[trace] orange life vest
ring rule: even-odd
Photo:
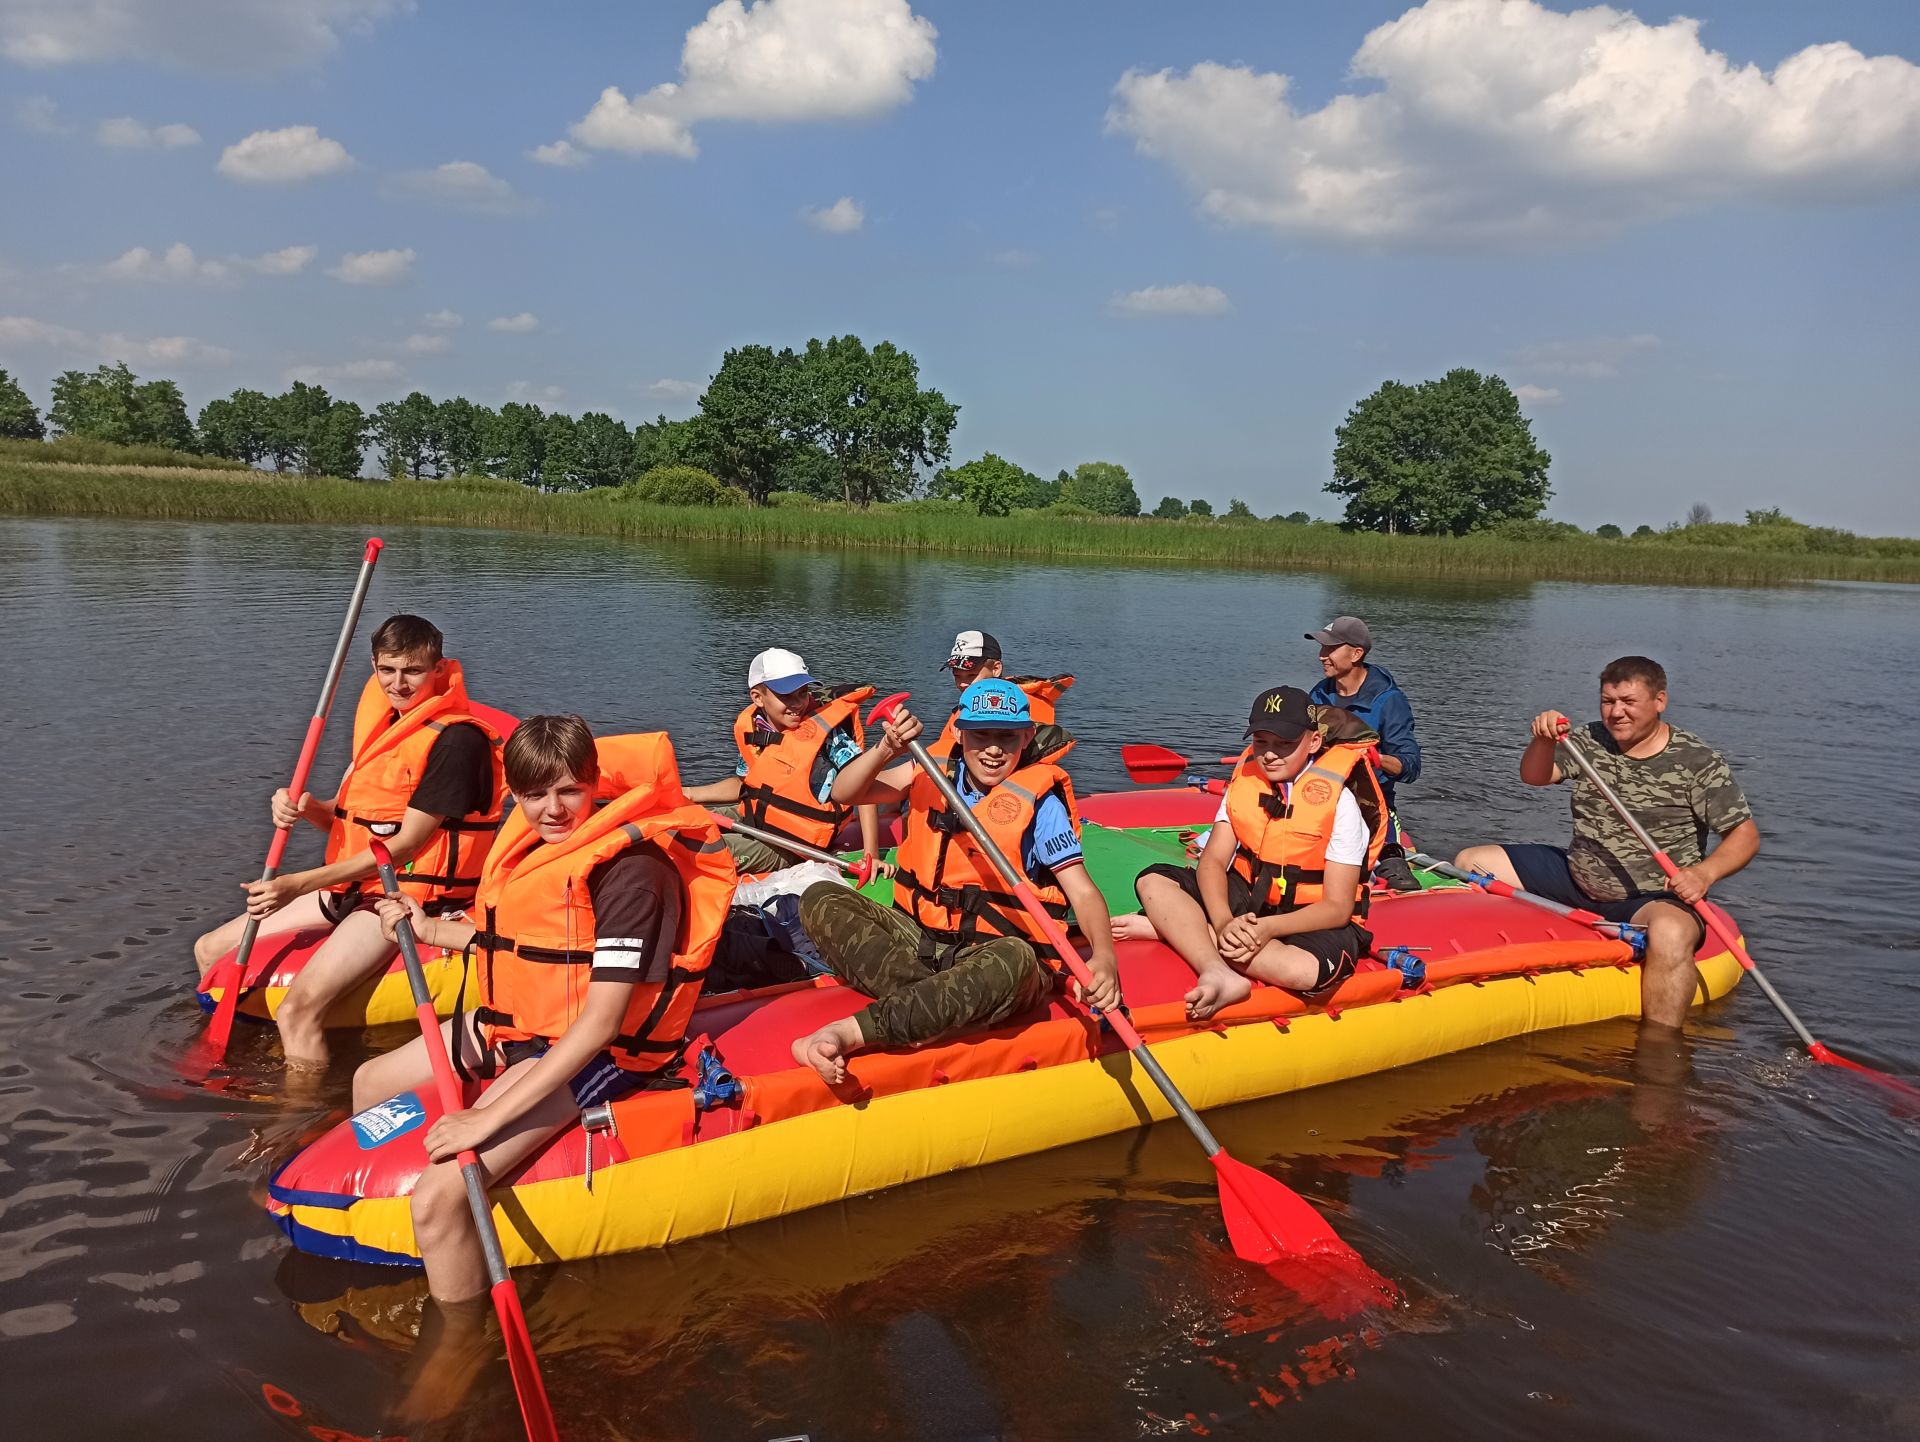
[[[748,769],[741,786],[742,821],[815,847],[826,847],[856,808],[817,800],[817,768],[822,762],[830,733],[848,724],[856,741],[865,745],[858,704],[874,694],[871,685],[844,689],[821,703],[794,730],[769,732],[755,727],[756,705],[750,704],[737,715],[733,729],[736,745]]]
[[[353,757],[336,797],[325,857],[328,865],[366,848],[370,838],[389,839],[397,833],[425,771],[431,747],[448,725],[468,723],[488,736],[492,792],[486,809],[460,817],[447,817],[400,874],[401,890],[442,913],[469,904],[499,822],[507,791],[502,763],[502,740],[493,727],[471,715],[461,664],[450,659],[444,691],[398,717],[376,678],[369,677],[357,705],[353,733]],[[380,892],[382,883],[375,877],[336,890]]]
[[[1057,702],[1077,679],[1070,673],[1051,677],[1012,677],[1002,678],[1017,686],[1027,695],[1031,718],[1036,727],[1057,724]],[[958,709],[956,704],[939,735],[927,748],[932,756],[945,757],[953,754],[957,746],[957,730],[954,719]],[[1069,737],[1066,744],[1050,754],[1056,759],[1072,749],[1073,741]]]
[[[929,959],[1000,936],[1026,936],[1042,959],[1054,965],[1058,954],[948,807],[932,779],[919,772],[908,790],[904,829],[896,855],[894,903],[913,917],[928,937],[922,952]],[[1057,791],[1066,805],[1076,836],[1081,831],[1069,773],[1051,762],[1037,761],[1021,766],[971,807],[989,836],[1015,865],[1021,865],[1026,834],[1042,798]],[[1046,912],[1064,924],[1070,909],[1065,894],[1050,871],[1027,877]],[[962,761],[952,757],[944,767],[957,784]]]
[[[1365,917],[1370,893],[1368,879],[1388,836],[1387,809],[1364,744],[1342,743],[1324,747],[1292,783],[1285,801],[1244,751],[1225,795],[1226,811],[1238,845],[1231,866],[1253,886],[1259,916],[1290,912],[1318,901],[1324,896],[1326,855],[1342,790],[1352,789],[1370,828],[1368,853],[1357,884],[1354,917]]]
[[[564,842],[544,843],[518,807],[505,823],[481,880],[475,906],[483,928],[475,939],[482,956],[482,1005],[475,1010],[490,1046],[499,1041],[559,1038],[580,1013],[589,983],[597,935],[588,878],[595,867],[642,841],[654,841],[669,858],[685,885],[682,929],[665,982],[637,983],[610,1052],[617,1064],[630,1072],[657,1072],[674,1065],[684,1047],[686,1029],[732,899],[737,873],[710,814],[684,798],[672,745],[664,731],[604,738],[595,743],[602,770],[595,796],[601,806]]]

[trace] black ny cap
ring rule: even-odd
[[[1294,741],[1313,728],[1307,694],[1295,687],[1280,686],[1269,689],[1256,698],[1249,713],[1247,734],[1257,731],[1270,733],[1285,741]]]

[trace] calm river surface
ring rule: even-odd
[[[1635,1056],[1630,1026],[1571,1030],[1216,1115],[1226,1146],[1323,1202],[1347,1238],[1406,1290],[1408,1306],[1357,1336],[1288,1321],[1282,1293],[1226,1256],[1208,1167],[1175,1124],[907,1188],[670,1250],[524,1274],[522,1288],[566,1437],[727,1439],[1269,1437],[1920,1437],[1920,1122],[1838,1071],[1808,1064],[1755,987],[1746,985],[1693,1024],[1690,1073],[1676,1077]],[[202,1018],[191,1000],[191,937],[229,912],[264,851],[266,793],[285,780],[364,539],[341,529],[0,520],[0,720],[0,1426],[20,1439],[520,1435],[504,1365],[487,1364],[450,1420],[402,1423],[421,1288],[410,1275],[292,1258],[258,1205],[269,1170],[344,1105],[348,1063],[405,1035],[349,1038],[325,1097],[288,1103],[265,1028],[241,1029],[223,1093],[181,1081]],[[1002,564],[835,552],[662,549],[523,535],[390,531],[367,617],[413,609],[441,624],[478,697],[515,711],[580,710],[598,729],[671,728],[689,775],[720,774],[751,653],[789,644],[823,676],[946,695],[937,667],[956,628],[983,625],[1007,644],[1012,669],[1078,672],[1065,717],[1083,740],[1071,763],[1082,791],[1120,787],[1119,744],[1156,740],[1204,757],[1231,747],[1255,691],[1317,674],[1305,631],[1344,611],[1365,615],[1418,711],[1427,773],[1403,798],[1414,833],[1436,851],[1492,836],[1560,839],[1565,797],[1526,792],[1514,773],[1528,715],[1550,703],[1591,716],[1597,668],[1617,653],[1649,652],[1674,675],[1672,718],[1726,750],[1767,837],[1760,860],[1725,889],[1762,963],[1820,1038],[1903,1075],[1920,1074],[1920,952],[1913,836],[1920,805],[1920,588],[1823,585],[1766,591],[1525,584],[1379,584],[1345,578]],[[340,768],[357,677],[347,682],[319,773]]]

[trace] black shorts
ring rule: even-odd
[[[1697,912],[1677,897],[1665,892],[1635,894],[1619,900],[1603,901],[1588,897],[1571,875],[1568,849],[1545,844],[1508,844],[1503,847],[1521,889],[1570,906],[1583,908],[1614,922],[1629,923],[1642,908],[1650,904],[1661,904],[1681,910],[1696,926],[1695,948],[1704,940],[1707,927]]]
[[[361,891],[321,891],[319,895],[319,907],[324,923],[334,928],[356,911],[372,909],[380,897],[376,893]],[[456,917],[462,915],[467,903],[432,899],[423,906],[424,913],[431,918]]]
[[[647,1080],[645,1076],[620,1067],[609,1052],[602,1051],[589,1059],[569,1081],[569,1088],[577,1105],[584,1108],[617,1099],[639,1088]],[[455,1052],[457,1070],[466,1078],[489,1080],[522,1061],[543,1055],[552,1044],[544,1039],[503,1041],[484,1053],[475,1065],[465,1065],[457,1046]]]
[[[1369,932],[1355,922],[1338,928],[1293,934],[1280,938],[1286,945],[1296,947],[1314,956],[1320,967],[1314,984],[1300,993],[1309,996],[1330,990],[1352,974],[1359,959],[1371,952],[1373,940]],[[1188,896],[1203,906],[1196,869],[1164,862],[1147,868],[1139,874],[1163,876],[1177,883]],[[1236,871],[1228,870],[1227,883],[1228,905],[1236,916],[1257,911],[1251,884]]]

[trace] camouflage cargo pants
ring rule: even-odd
[[[931,1041],[971,1027],[988,1027],[1041,1004],[1052,989],[1052,977],[1024,938],[999,938],[922,959],[927,933],[902,910],[880,904],[843,885],[823,881],[801,895],[801,922],[835,976],[875,1000],[855,1016],[864,1043],[894,1047]]]

